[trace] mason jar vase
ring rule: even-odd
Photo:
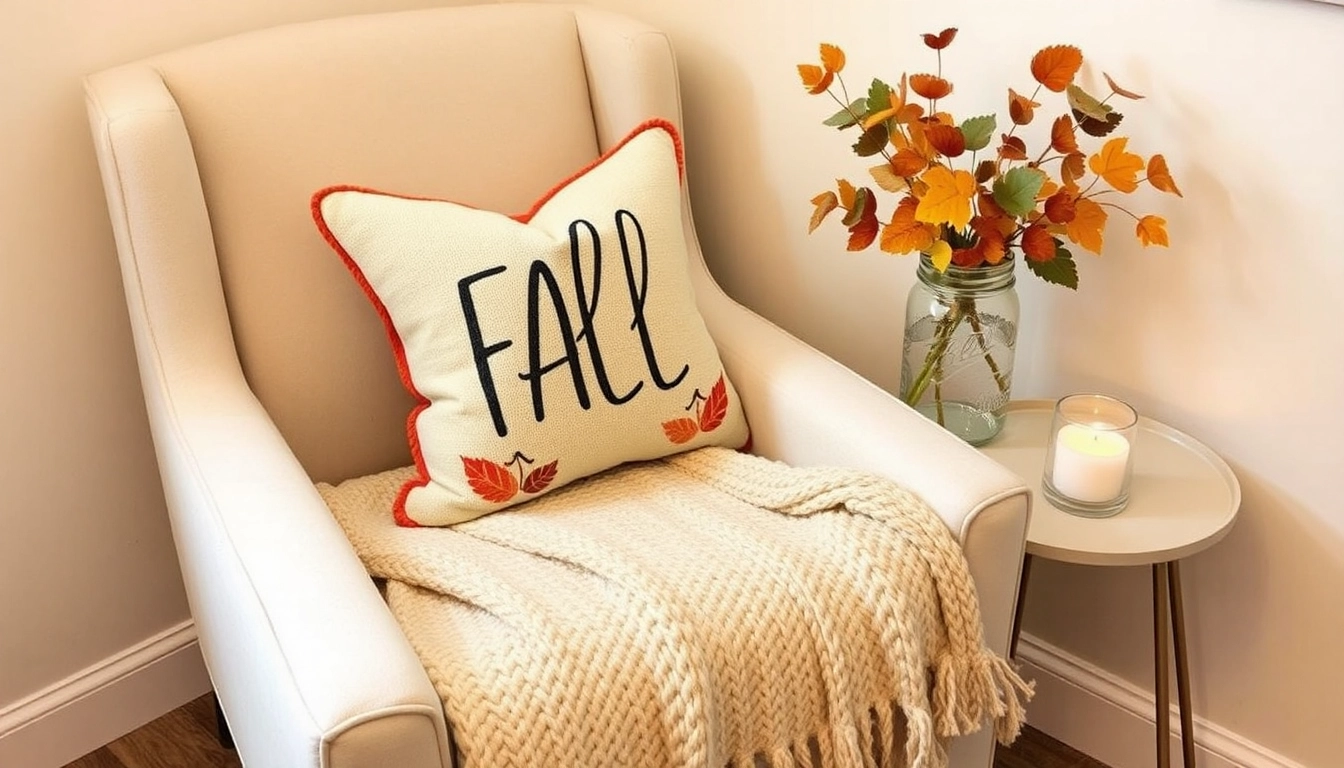
[[[1014,259],[1005,259],[1001,264],[967,269],[953,266],[939,273],[927,255],[921,256],[916,281],[908,294],[899,395],[906,403],[972,445],[985,444],[1001,430],[1010,396],[1020,305],[1015,287]]]

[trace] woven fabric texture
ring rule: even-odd
[[[615,468],[513,509],[448,528],[414,530],[395,526],[387,510],[410,468],[318,488],[371,574],[386,581],[387,602],[419,655],[443,701],[456,744],[468,766],[669,766],[878,767],[933,768],[946,765],[945,739],[993,722],[1001,742],[1016,738],[1030,689],[1004,659],[985,649],[975,589],[957,541],[927,504],[887,480],[843,469],[799,469],[723,448],[705,448],[665,459]]]

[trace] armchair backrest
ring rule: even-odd
[[[628,20],[580,7],[504,3],[349,17],[259,31],[183,50],[95,75],[88,88],[121,257],[144,295],[149,328],[135,328],[143,376],[153,354],[177,354],[201,369],[225,359],[236,365],[312,477],[328,481],[409,463],[404,424],[412,402],[401,387],[380,321],[340,261],[318,234],[308,209],[311,194],[322,187],[342,182],[410,195],[447,199],[501,212],[519,212],[646,117],[661,116],[679,123],[675,71],[665,38]]]

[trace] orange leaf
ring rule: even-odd
[[[938,124],[930,126],[925,130],[925,136],[932,148],[940,154],[949,158],[955,158],[964,153],[966,145],[964,136],[959,128],[949,125]]]
[[[1069,239],[1090,251],[1099,255],[1103,245],[1103,232],[1107,219],[1107,213],[1100,205],[1088,198],[1080,198],[1075,201],[1075,216],[1067,225],[1066,233]]]
[[[890,162],[884,162],[869,169],[869,173],[879,187],[885,191],[893,193],[903,192],[909,187],[905,178],[900,176],[895,173]]]
[[[1027,158],[1025,141],[1019,137],[1006,135],[1002,135],[1003,143],[999,149],[999,156],[1004,159],[1009,160],[1026,160]]]
[[[811,233],[819,226],[829,213],[837,208],[838,204],[838,199],[835,193],[830,191],[826,191],[812,198],[811,202],[815,207],[809,225],[808,232]]]
[[[522,485],[522,492],[530,494],[536,494],[545,490],[557,476],[558,459],[543,466],[533,470],[527,475]]]
[[[828,70],[824,70],[819,66],[811,64],[798,64],[797,69],[804,86],[813,95],[825,92],[830,86],[833,80],[834,72]]]
[[[1036,201],[1042,201],[1047,199],[1060,190],[1060,186],[1047,176],[1043,182],[1041,187],[1036,196]]]
[[[953,40],[957,32],[957,28],[948,28],[936,35],[926,33],[922,35],[923,42],[931,49],[940,50],[946,48]]]
[[[1075,152],[1067,155],[1062,162],[1061,171],[1061,177],[1066,187],[1072,185],[1076,186],[1077,180],[1082,178],[1086,171],[1085,163],[1086,159],[1086,155],[1081,152]]]
[[[1067,155],[1079,151],[1075,132],[1071,118],[1067,115],[1061,115],[1052,123],[1051,136],[1051,147],[1059,153]]]
[[[1135,191],[1138,185],[1137,174],[1144,170],[1145,165],[1142,157],[1126,151],[1127,137],[1117,137],[1106,142],[1100,151],[1089,159],[1089,168],[1096,174],[1101,177],[1112,187],[1118,191],[1128,193]]]
[[[1014,222],[1010,219],[989,217],[982,215],[972,219],[971,226],[977,235],[977,243],[969,250],[973,253],[962,256],[969,264],[959,264],[959,266],[976,266],[982,261],[992,265],[1000,263],[1006,254],[1006,234],[1014,229]],[[974,261],[970,258],[974,254]]]
[[[1046,217],[1052,222],[1059,224],[1065,224],[1073,220],[1076,214],[1074,199],[1073,195],[1066,190],[1060,190],[1046,200],[1044,210]]]
[[[1018,93],[1013,89],[1009,87],[1009,112],[1011,120],[1018,125],[1028,125],[1034,117],[1034,108],[1040,106],[1040,104]]]
[[[831,44],[823,43],[820,46],[820,54],[822,65],[827,72],[838,73],[843,70],[846,62],[846,57],[842,50],[837,46]]]
[[[972,174],[963,170],[953,171],[941,165],[936,165],[929,168],[921,178],[930,188],[920,200],[915,213],[916,220],[936,225],[947,223],[958,229],[965,228],[971,217],[971,199],[976,193],[977,185]]]
[[[1178,196],[1184,197],[1170,174],[1165,158],[1160,154],[1155,154],[1149,159],[1147,171],[1147,179],[1153,187],[1161,191],[1172,193]]]
[[[952,91],[952,83],[938,76],[930,74],[914,74],[909,77],[909,88],[922,97],[935,100],[948,96]]]
[[[1103,73],[1103,77],[1114,94],[1127,98],[1136,100],[1145,98],[1144,96],[1125,89],[1116,84],[1109,74]]]
[[[982,183],[986,182],[993,178],[998,169],[995,161],[986,159],[981,161],[977,166],[975,172],[975,178],[977,182]]]
[[[1036,262],[1045,262],[1054,258],[1056,253],[1055,245],[1050,233],[1044,225],[1037,223],[1029,226],[1022,232],[1020,243],[1021,249],[1027,258]]]
[[[841,207],[848,211],[853,209],[856,202],[857,190],[847,179],[837,179],[837,187],[839,191],[839,202]]]
[[[879,232],[880,226],[876,213],[876,205],[867,205],[859,221],[849,227],[850,236],[847,243],[847,251],[860,251],[870,246],[876,239]]]
[[[486,501],[492,503],[504,503],[513,498],[518,492],[517,479],[506,467],[486,459],[461,456],[465,474],[472,491]]]
[[[934,240],[932,226],[916,221],[915,212],[918,202],[915,198],[907,196],[901,200],[893,214],[891,222],[883,227],[879,246],[882,251],[895,254],[906,254],[928,248]]]
[[[1083,63],[1082,51],[1073,46],[1057,45],[1042,49],[1032,58],[1031,69],[1033,76],[1041,85],[1054,92],[1062,92],[1069,86]]]
[[[672,443],[680,445],[688,442],[698,434],[699,428],[696,420],[689,418],[680,418],[661,423],[665,434]]]
[[[702,432],[711,432],[721,425],[726,416],[728,405],[728,398],[726,390],[726,382],[722,374],[711,389],[710,393],[702,408],[699,417],[699,425]]]
[[[1136,235],[1144,247],[1151,245],[1169,246],[1165,219],[1155,215],[1146,215],[1139,220],[1136,226]]]
[[[892,170],[899,176],[908,178],[918,175],[928,166],[927,160],[914,150],[909,148],[900,150],[891,160]]]

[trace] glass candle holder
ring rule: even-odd
[[[1042,490],[1049,501],[1063,510],[1086,517],[1108,517],[1119,513],[1128,502],[1138,418],[1135,410],[1125,402],[1104,395],[1074,394],[1059,399],[1055,406],[1046,452]]]

